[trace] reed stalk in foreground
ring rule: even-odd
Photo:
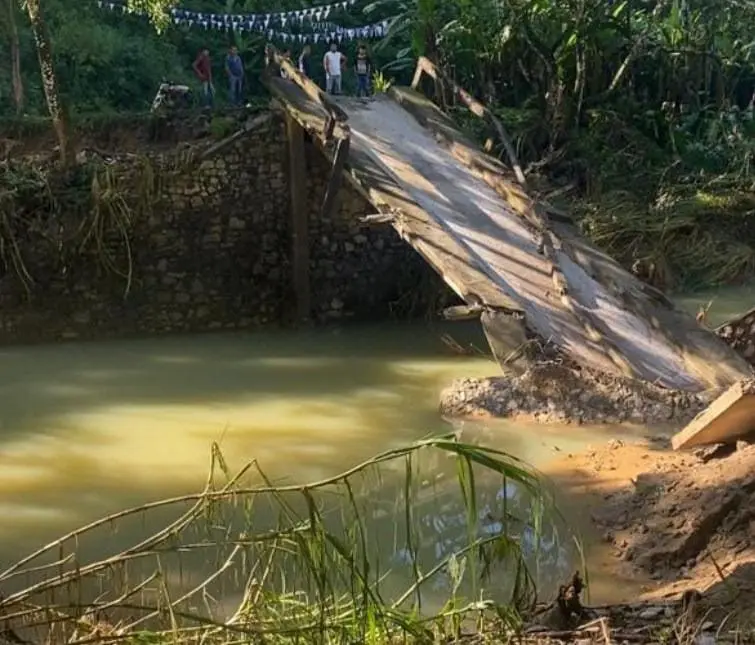
[[[305,485],[275,486],[253,461],[232,476],[217,445],[213,445],[210,474],[203,492],[150,503],[105,517],[48,544],[0,573],[0,637],[16,642],[86,644],[124,641],[134,643],[384,643],[396,640],[422,642],[457,635],[464,621],[494,621],[503,628],[515,627],[520,611],[535,603],[535,580],[524,560],[526,545],[539,550],[544,518],[554,511],[551,496],[534,470],[502,451],[459,442],[450,436],[425,440],[410,446],[385,452],[339,475]],[[423,479],[422,467],[424,459],[455,461],[456,472],[451,482]],[[115,531],[128,537],[141,523],[141,533],[129,548],[86,562],[84,555],[108,547]],[[453,540],[433,542],[433,530],[438,524],[457,527]],[[499,494],[492,501],[481,494],[480,481],[495,482]],[[422,607],[427,597],[435,597],[435,609]],[[386,561],[400,553],[405,564]],[[253,477],[260,482],[253,486],[245,482]],[[156,533],[145,529],[163,525]]]

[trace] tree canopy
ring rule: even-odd
[[[573,198],[588,234],[627,262],[640,259],[687,282],[730,280],[755,271],[751,210],[752,159],[755,145],[752,103],[755,90],[755,0],[382,0],[362,0],[332,19],[348,27],[391,18],[388,37],[370,45],[375,68],[396,82],[409,82],[417,55],[426,55],[474,95],[486,102],[515,135],[520,156],[530,172],[542,174]],[[263,64],[264,36],[256,33],[236,34],[176,26],[168,19],[171,6],[218,13],[270,12],[299,9],[316,4],[311,0],[200,0],[128,0],[128,7],[143,14],[103,11],[94,0],[32,0],[44,9],[61,99],[72,114],[145,112],[161,80],[195,83],[190,67],[200,47],[209,47],[219,73],[222,55],[230,42],[238,45],[250,74],[249,92],[263,97],[265,91],[255,79]],[[10,11],[0,12],[0,44],[9,54],[16,48],[24,87],[24,113],[44,115],[48,111],[30,22],[15,0],[5,0]],[[16,109],[12,65],[0,66],[0,115],[12,115]],[[686,219],[669,224],[668,213],[685,214]],[[609,223],[621,211],[621,228]],[[678,250],[668,252],[671,238]],[[469,129],[482,127],[469,121]]]
[[[62,96],[74,114],[147,111],[160,82],[165,79],[192,84],[194,80],[191,65],[199,49],[207,45],[213,55],[219,78],[222,57],[230,43],[238,45],[250,74],[250,93],[263,94],[256,80],[263,64],[265,39],[257,33],[234,34],[171,25],[166,12],[174,3],[170,0],[131,0],[128,4],[133,11],[143,11],[148,15],[102,10],[94,0],[41,0],[52,41],[54,59]],[[25,110],[28,114],[46,114],[47,110],[41,83],[34,43],[28,23],[20,12],[18,19],[22,75],[27,94]],[[184,8],[219,13],[280,11],[315,4],[311,2],[253,0],[221,3],[217,0],[201,0],[179,5]],[[15,110],[10,66],[0,66],[0,114],[12,114]],[[360,7],[335,18],[341,23],[356,25],[366,22]],[[0,24],[0,43],[8,54],[11,47],[10,31],[3,20]],[[2,0],[13,4],[18,0]]]

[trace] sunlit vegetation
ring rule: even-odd
[[[232,474],[217,446],[213,446],[213,466],[204,490],[198,494],[155,502],[101,519],[48,544],[0,573],[4,594],[0,601],[5,633],[36,642],[265,643],[321,642],[326,643],[438,642],[470,630],[491,632],[500,639],[520,627],[522,614],[534,606],[537,584],[531,562],[555,570],[562,555],[553,521],[558,517],[548,488],[535,471],[503,452],[459,442],[449,437],[431,439],[383,453],[337,476],[305,485],[281,485],[270,481],[255,462]],[[132,546],[111,553],[106,536],[136,526],[144,528]],[[427,460],[453,465],[448,479],[439,480]],[[91,559],[92,544],[107,554]]]
[[[587,234],[628,266],[642,264],[661,287],[683,289],[736,281],[752,276],[755,266],[751,189],[755,126],[752,111],[755,71],[753,56],[755,4],[710,0],[513,0],[367,0],[331,19],[349,26],[389,17],[394,19],[387,39],[371,45],[381,87],[409,82],[417,55],[426,55],[469,91],[487,103],[513,133],[529,177],[549,195],[573,209]],[[255,34],[236,35],[175,27],[165,20],[171,0],[135,0],[130,4],[152,17],[103,11],[93,2],[38,0],[17,6],[15,0],[6,0],[0,35],[10,65],[0,66],[0,114],[53,115],[61,138],[68,112],[78,123],[94,114],[146,111],[161,79],[192,82],[191,63],[200,46],[208,45],[214,56],[221,100],[224,93],[220,59],[231,39],[238,44],[250,71],[250,94],[261,97],[265,92],[256,78],[263,64],[263,38]],[[310,0],[249,0],[218,5],[214,0],[196,0],[181,4],[189,9],[236,12],[272,11],[304,7]],[[49,32],[51,48],[38,50],[33,36]],[[473,132],[482,126],[472,123],[458,110],[459,119]],[[50,49],[52,66],[44,62]],[[457,111],[449,96],[449,110]]]

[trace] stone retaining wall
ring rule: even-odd
[[[739,353],[753,365],[755,366],[755,308],[751,310],[739,317],[726,323],[718,328],[716,332],[723,340]]]
[[[0,342],[11,342],[245,328],[286,323],[295,308],[291,290],[289,200],[285,135],[282,121],[278,118],[188,174],[163,177],[157,203],[148,214],[136,215],[128,231],[129,249],[112,221],[104,224],[104,237],[99,249],[91,237],[86,248],[61,255],[49,231],[28,230],[21,243],[21,255],[33,281],[28,290],[8,262],[0,274]],[[388,225],[363,225],[358,219],[373,209],[350,185],[344,183],[335,212],[328,220],[320,220],[319,211],[329,171],[327,162],[311,143],[307,143],[313,314],[317,321],[368,318],[424,313],[436,297],[448,297],[448,290],[415,252]],[[112,262],[125,274],[130,252],[132,263],[129,294],[123,296],[127,281],[105,265]],[[113,261],[102,261],[108,253]]]

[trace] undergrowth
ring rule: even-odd
[[[50,543],[0,573],[0,612],[5,634],[39,643],[225,643],[345,643],[434,642],[459,636],[464,629],[491,630],[501,637],[519,627],[521,613],[534,606],[536,576],[527,565],[528,551],[545,552],[558,536],[545,520],[556,515],[550,493],[534,470],[503,452],[442,437],[385,452],[341,474],[305,485],[275,485],[254,462],[232,475],[218,447],[213,445],[212,468],[203,492],[151,503],[103,518]],[[424,469],[428,459],[456,462],[456,477],[440,482]],[[143,528],[128,549],[110,551],[108,535],[117,531],[130,536],[136,524]],[[456,527],[451,540],[448,533],[434,540],[433,526]],[[94,544],[103,555],[98,559],[86,560]],[[498,495],[482,493],[492,481]],[[164,526],[153,534],[147,527]],[[427,606],[433,596],[442,600]]]
[[[641,267],[640,276],[665,290],[686,291],[743,281],[755,275],[755,200],[752,192],[755,185],[755,123],[752,109],[700,110],[693,113],[666,106],[657,111],[641,110],[639,105],[607,106],[585,112],[584,122],[555,149],[548,149],[548,127],[538,109],[492,107],[514,138],[520,159],[527,163],[526,174],[543,182],[560,196],[552,201],[571,213],[584,234],[629,269]],[[482,122],[460,109],[453,109],[454,116],[467,132],[481,142],[491,135]],[[505,160],[505,155],[499,144],[493,152]]]
[[[120,131],[141,132],[147,129],[153,117],[149,111],[142,112],[113,112],[75,113],[71,115],[71,127],[77,136],[84,136],[105,137],[113,130]],[[52,137],[50,117],[42,116],[24,115],[22,116],[8,116],[3,118],[0,130],[0,136],[12,138],[31,138],[43,136]]]
[[[755,178],[751,165],[753,125],[751,112],[730,111],[686,119],[674,116],[641,115],[629,120],[617,113],[592,112],[589,130],[582,139],[572,142],[567,154],[571,160],[571,171],[583,190],[576,192],[572,208],[584,233],[599,246],[630,268],[639,264],[652,268],[655,284],[667,290],[691,290],[741,281],[755,275],[755,199],[751,196]],[[575,172],[575,166],[581,166],[581,172]]]
[[[94,255],[105,272],[118,276],[123,282],[124,297],[131,288],[133,269],[133,252],[131,238],[135,218],[148,213],[153,208],[159,188],[158,175],[147,157],[134,157],[127,166],[92,160],[65,170],[24,161],[8,161],[0,165],[0,273],[14,275],[30,296],[37,279],[34,273],[41,267],[52,267],[58,274],[65,275],[72,257],[84,254]]]

